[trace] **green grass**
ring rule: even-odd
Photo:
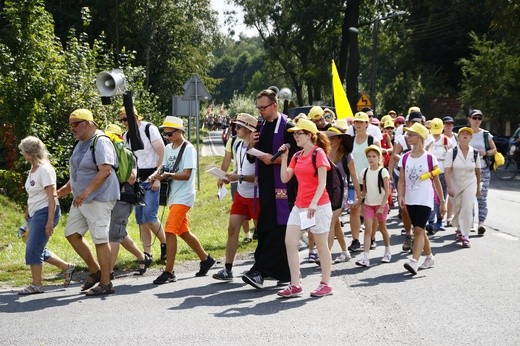
[[[197,193],[195,205],[188,214],[192,232],[198,237],[206,251],[210,253],[217,258],[224,256],[227,236],[227,227],[231,202],[229,195],[220,203],[217,198],[217,191],[216,178],[205,173],[207,169],[213,166],[220,167],[222,157],[201,157],[200,168],[201,189]],[[0,195],[0,286],[21,286],[30,282],[31,278],[29,267],[25,265],[25,245],[16,233],[23,220],[23,211],[4,196]],[[79,270],[86,272],[86,265],[74,251],[64,236],[64,229],[67,217],[66,213],[62,218],[48,244],[48,249],[55,253],[66,261],[76,263]],[[115,270],[129,270],[136,267],[135,258],[125,250],[121,248]],[[62,279],[58,276],[60,269],[44,263],[43,270],[44,284],[62,284]],[[198,256],[180,239],[177,257],[177,261],[198,260]],[[130,235],[142,250],[138,228],[135,222],[135,217],[132,213],[129,220],[128,230]],[[240,246],[239,252],[253,251],[256,243]],[[157,239],[153,248],[155,258],[159,257],[159,243]],[[166,220],[168,213],[166,209],[163,218],[163,226]],[[94,250],[88,232],[86,238]],[[163,211],[162,206],[158,213],[160,218]],[[163,265],[154,263],[151,267]]]

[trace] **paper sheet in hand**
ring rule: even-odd
[[[256,157],[259,157],[265,155],[267,154],[263,152],[254,148],[250,148],[252,149],[249,149],[245,152]]]
[[[218,197],[219,201],[222,201],[224,197],[225,197],[228,192],[228,190],[225,186],[221,186],[218,190]]]
[[[312,218],[308,218],[308,212],[306,209],[305,211],[301,211],[299,214],[301,223],[301,228],[302,230],[310,228],[316,226],[316,221],[314,215]]]
[[[215,167],[208,169],[206,172],[218,178],[223,180],[227,179],[226,176],[226,172],[216,167]]]

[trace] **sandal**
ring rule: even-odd
[[[243,241],[244,244],[250,243],[254,240],[253,239],[249,237],[245,237]]]
[[[112,294],[116,291],[114,291],[112,283],[111,282],[107,285],[100,283],[95,287],[86,292],[85,291],[86,296],[98,296],[103,295]]]
[[[44,293],[44,291],[43,286],[37,286],[33,284],[31,284],[26,287],[19,291],[18,290],[18,295],[27,295]]]
[[[64,281],[64,287],[68,287],[70,284],[72,280],[73,275],[75,271],[75,264],[68,264],[68,265],[67,269],[62,272],[63,273]]]
[[[144,260],[139,260],[137,261],[138,265],[138,268],[135,270],[138,272],[134,273],[134,275],[139,276],[144,274],[153,261],[152,257],[145,253],[144,256],[145,257]]]
[[[81,286],[81,291],[85,291],[95,286],[95,284],[99,282],[101,278],[101,271],[97,271],[96,273],[89,273],[89,275],[86,282]]]

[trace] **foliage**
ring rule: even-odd
[[[469,58],[460,60],[464,79],[462,86],[461,98],[464,102],[467,108],[475,108],[482,109],[488,118],[499,120],[498,123],[504,124],[504,121],[509,120],[516,122],[520,121],[520,107],[518,103],[518,98],[520,94],[520,50],[517,45],[511,46],[505,42],[496,42],[489,40],[486,36],[480,37],[473,33],[472,37],[474,54]]]
[[[235,118],[236,115],[240,113],[247,113],[253,115],[257,114],[256,105],[256,95],[252,96],[247,96],[235,94],[233,98],[230,102],[228,106],[228,113],[231,118]]]

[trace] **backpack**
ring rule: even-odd
[[[384,181],[382,175],[382,171],[384,167],[380,167],[380,168],[378,171],[378,184],[379,194],[381,194],[383,188],[384,191]],[[366,178],[369,168],[367,168],[364,170],[363,177],[363,186],[366,187]]]
[[[119,182],[124,184],[128,180],[131,174],[136,162],[133,152],[125,147],[122,141],[112,141],[108,135],[102,134],[96,134],[90,148],[92,152],[93,160],[97,168],[97,164],[95,156],[95,148],[99,137],[103,136],[109,138],[114,147],[117,156],[118,162],[117,166],[113,167]]]
[[[453,148],[452,161],[454,161],[457,156],[458,150],[458,146],[456,146]],[[473,152],[474,162],[476,162],[477,161],[478,153],[475,149]]]
[[[429,172],[433,171],[433,156],[429,153],[427,153],[428,170]],[[402,164],[403,169],[405,169],[407,160],[409,155],[410,155],[410,153],[409,151],[405,153],[402,159]]]
[[[151,139],[150,130],[151,123],[147,123],[145,126],[145,134],[148,139],[150,143],[152,143]],[[162,140],[165,146],[171,143],[165,138],[165,137],[161,135]],[[129,142],[129,137],[127,134],[126,141],[128,144]]]
[[[330,165],[331,169],[327,171],[326,186],[327,193],[328,193],[332,209],[332,210],[336,210],[341,208],[343,203],[344,193],[344,181],[342,177],[339,169],[331,160],[327,158]],[[316,160],[318,150],[314,150],[312,154],[312,162],[315,169],[314,177],[316,177],[318,173],[317,169]],[[295,159],[296,163],[303,151],[300,151],[295,154]]]

